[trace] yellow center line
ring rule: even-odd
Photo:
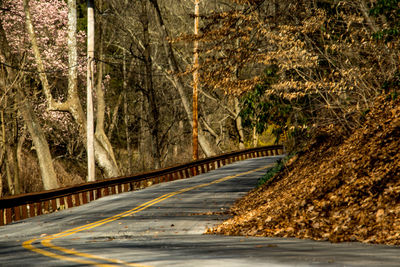
[[[198,185],[178,190],[179,191],[172,192],[146,202],[132,209],[115,215],[98,221],[74,228],[55,234],[43,237],[33,239],[23,242],[22,246],[27,249],[45,256],[61,260],[73,262],[88,265],[99,266],[103,267],[110,266],[115,266],[114,264],[122,265],[129,266],[143,267],[147,265],[131,263],[116,259],[107,258],[87,253],[79,252],[75,250],[57,246],[52,243],[52,240],[72,235],[82,231],[92,229],[103,225],[132,215],[147,208],[174,196],[196,189],[219,183],[241,176],[265,169],[270,167],[273,165],[269,165],[234,175],[224,177],[211,182]],[[43,246],[75,257],[66,256],[42,249],[38,248],[32,244],[39,241]],[[101,264],[98,262],[91,260],[100,260],[106,262],[114,263],[112,264]]]

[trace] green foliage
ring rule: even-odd
[[[373,34],[373,37],[378,40],[382,40],[386,42],[390,42],[399,36],[400,32],[400,0],[379,0],[371,10],[370,8],[370,15],[377,17],[382,16],[386,19],[387,23],[387,28],[384,29]]]
[[[256,128],[257,133],[261,134],[268,128],[269,124],[272,124],[280,126],[285,126],[289,115],[292,111],[292,107],[288,101],[274,95],[265,96],[265,93],[278,78],[277,75],[277,66],[268,66],[264,72],[263,83],[255,86],[254,90],[246,94],[242,99],[242,103],[243,107],[240,115],[242,118],[244,127]]]
[[[388,80],[383,83],[382,88],[387,92],[389,92],[391,90],[398,89],[396,90],[400,89],[400,72],[398,71],[397,71],[394,76],[390,79]]]
[[[78,31],[83,31],[87,32],[87,2],[82,0],[78,0],[77,3],[77,27]]]
[[[255,127],[258,134],[262,134],[270,125],[274,126],[272,134],[276,136],[276,142],[279,142],[280,135],[286,132],[291,136],[298,136],[302,130],[295,127],[290,131],[286,131],[293,125],[306,125],[308,121],[309,116],[303,113],[302,110],[306,110],[310,105],[308,96],[292,100],[289,100],[276,94],[266,94],[266,91],[272,87],[270,86],[278,80],[277,72],[278,70],[277,66],[272,65],[266,68],[264,72],[263,83],[256,85],[253,91],[249,92],[242,97],[242,110],[240,114],[242,118],[244,127],[253,129]]]
[[[397,99],[399,96],[399,92],[398,91],[394,91],[392,92],[391,93],[391,100],[393,100],[393,101]]]
[[[285,166],[286,162],[289,162],[287,161],[295,155],[293,154],[291,154],[281,159],[277,162],[275,166],[267,170],[266,174],[258,180],[258,184],[257,186],[259,187],[263,185],[281,171],[282,171]]]

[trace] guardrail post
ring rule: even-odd
[[[80,202],[79,193],[75,194],[74,193],[73,197],[75,201],[75,206],[80,206]]]
[[[42,202],[37,202],[36,205],[36,213],[37,215],[41,215],[43,214],[42,207]]]
[[[94,199],[94,190],[90,190],[89,193],[89,202],[93,201]]]
[[[66,197],[67,201],[67,206],[69,206],[65,208],[69,208],[73,207],[72,197],[73,196],[69,195]]]
[[[0,226],[6,225],[5,224],[4,213],[4,209],[0,209]]]
[[[129,184],[130,183],[126,183],[123,185],[123,189],[125,193],[126,192],[130,191]]]
[[[20,216],[21,218],[20,213],[20,206],[17,206],[13,208],[14,214],[14,221],[19,221],[21,219]]]
[[[7,208],[5,211],[5,224],[8,224],[12,222],[12,212],[11,208]]]
[[[45,212],[45,213],[49,213],[50,211],[50,204],[48,200],[44,202],[44,207],[43,208]]]
[[[94,198],[98,199],[102,197],[103,195],[102,188],[98,188],[97,190],[96,188],[96,197]]]
[[[35,208],[34,204],[31,203],[28,205],[29,209],[29,217],[34,217],[35,215]]]
[[[107,196],[110,195],[110,191],[108,186],[107,186],[103,188],[104,193],[103,196]]]
[[[21,206],[22,214],[21,219],[25,219],[28,218],[28,211],[27,204],[25,204]]]
[[[63,195],[60,199],[59,197],[59,206],[60,210],[63,209],[67,208],[66,207],[65,198]]]
[[[205,172],[205,168],[204,164],[202,164],[200,165],[201,173],[205,173],[206,171]]]
[[[52,212],[56,211],[57,209],[57,202],[55,198],[53,199],[51,199],[51,204]]]
[[[112,187],[111,185],[111,193],[112,195],[116,194],[116,189],[114,184]]]
[[[89,192],[85,191],[83,192],[82,193],[82,204],[87,204],[88,202],[87,193]]]

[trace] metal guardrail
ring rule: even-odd
[[[199,174],[208,172],[234,162],[250,158],[283,154],[283,146],[277,145],[247,149],[228,153],[203,159],[188,163],[157,170],[133,175],[106,179],[99,181],[85,183],[73,186],[33,193],[24,194],[2,198],[0,198],[0,226],[24,219],[73,207],[82,205],[105,196],[142,189],[153,184],[188,178]]]

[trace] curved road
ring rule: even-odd
[[[205,229],[219,223],[227,217],[226,211],[233,202],[254,187],[258,180],[279,157],[266,157],[238,162],[208,173],[188,179],[155,185],[146,189],[102,198],[86,205],[21,221],[0,228],[0,266],[184,266],[376,266],[400,266],[400,248],[356,243],[335,244],[295,239],[235,237],[202,235]]]

